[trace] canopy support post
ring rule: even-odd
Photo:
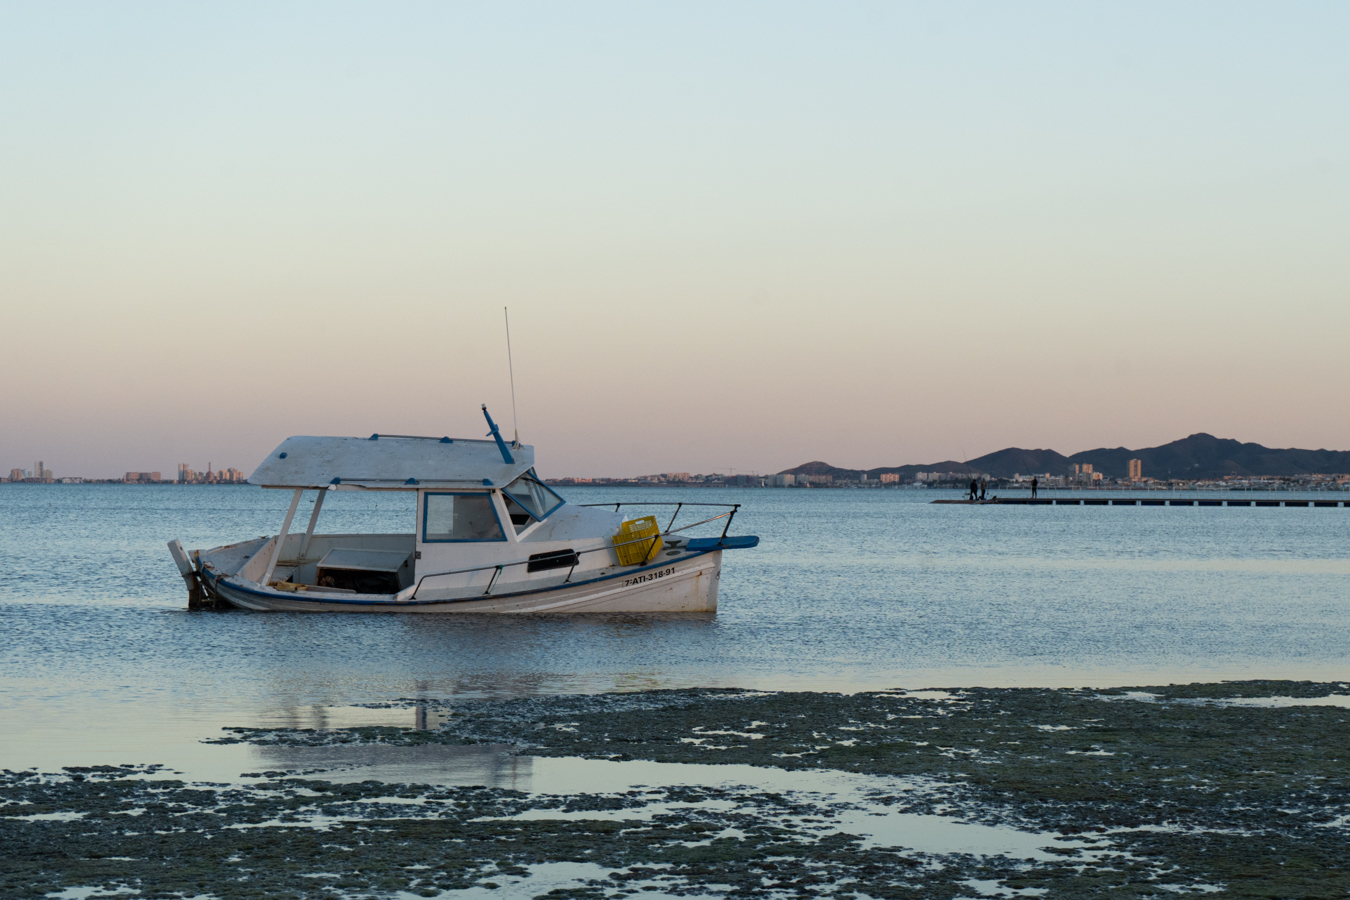
[[[306,532],[303,539],[298,555],[298,559],[304,559],[310,544],[321,508],[327,492],[327,490],[321,488],[316,498]]]
[[[276,540],[269,563],[259,584],[263,587],[268,586],[275,568],[279,560],[285,540],[302,495],[304,489],[297,489],[294,494],[283,523],[281,531]]]

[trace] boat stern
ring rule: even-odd
[[[233,606],[215,590],[216,579],[239,574],[247,565],[272,539],[266,537],[206,550],[186,551],[179,539],[168,542],[168,549],[187,587],[189,609],[225,609]]]

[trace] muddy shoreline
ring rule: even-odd
[[[1350,684],[1254,681],[1106,690],[976,689],[841,694],[688,690],[486,701],[404,702],[427,711],[438,726],[424,730],[380,727],[318,731],[233,728],[213,740],[268,747],[383,748],[507,745],[530,757],[755,767],[794,775],[802,787],[768,790],[761,785],[657,784],[609,792],[545,793],[427,783],[338,782],[301,770],[258,772],[235,784],[188,784],[146,765],[0,774],[0,897],[33,897],[77,887],[126,888],[143,897],[388,897],[400,891],[422,896],[472,889],[526,896],[545,871],[561,879],[548,896],[600,898],[645,892],[679,896],[807,897],[1150,896],[1210,893],[1238,897],[1329,897],[1350,894]],[[967,852],[873,833],[898,824],[922,830],[954,822],[1028,840],[1033,851]],[[817,783],[825,772],[852,780],[848,795],[822,792]]]

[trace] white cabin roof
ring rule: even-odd
[[[443,438],[374,435],[369,438],[300,436],[287,437],[255,470],[248,479],[250,483],[273,488],[322,488],[332,485],[348,485],[373,489],[415,490],[421,487],[503,487],[534,466],[534,448],[529,445],[507,443],[513,462],[508,464],[493,440],[467,440]]]

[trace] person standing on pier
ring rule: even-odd
[[[969,488],[969,499],[974,502],[977,498],[978,484],[976,479],[972,479]]]
[[[987,481],[981,478],[979,486],[979,500],[983,502],[986,498],[987,488]]]
[[[1038,480],[1034,475],[1031,484],[1031,498],[1034,499],[1037,497]]]

